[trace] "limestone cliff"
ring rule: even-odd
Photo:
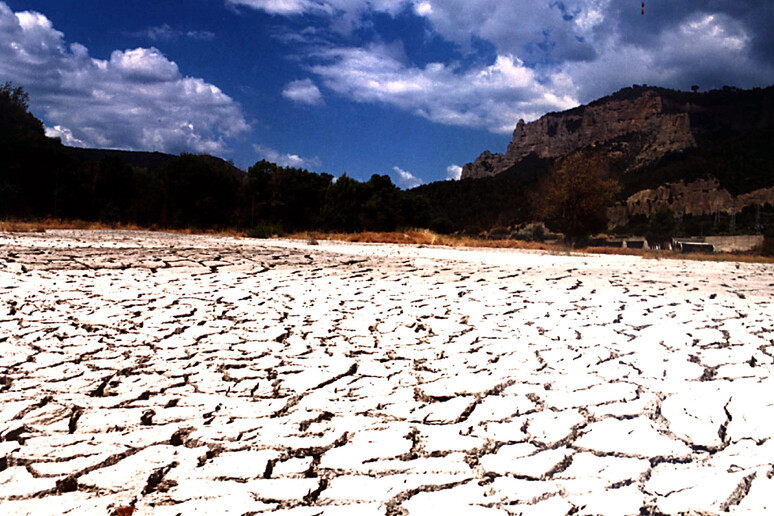
[[[485,152],[474,162],[463,167],[462,177],[483,177],[500,173],[532,153],[542,158],[553,158],[563,156],[585,147],[608,143],[624,137],[637,141],[632,166],[637,166],[654,160],[671,151],[679,151],[696,145],[691,129],[688,113],[671,113],[665,112],[661,96],[654,91],[649,90],[632,99],[612,100],[582,107],[560,113],[550,113],[533,122],[526,123],[521,119],[517,124],[505,155]]]
[[[587,147],[599,147],[615,157],[623,157],[627,170],[633,170],[656,160],[668,153],[688,149],[706,142],[744,133],[759,127],[770,126],[774,120],[774,87],[763,90],[739,90],[732,88],[700,93],[692,93],[656,88],[638,86],[624,89],[612,95],[567,111],[547,114],[535,121],[527,123],[521,120],[516,124],[512,141],[504,154],[483,153],[474,162],[463,166],[462,178],[477,178],[499,174],[533,153],[542,158],[558,158]]]
[[[709,215],[717,213],[731,214],[741,212],[745,207],[758,205],[762,206],[767,204],[774,205],[774,187],[764,188],[735,196],[720,186],[719,182],[713,178],[696,180],[686,184],[682,181],[662,185],[657,188],[641,190],[630,196],[623,202],[608,209],[609,223],[611,227],[624,226],[629,222],[630,217],[637,215],[643,215],[649,217],[659,205],[666,204],[670,206],[674,213],[682,213],[688,215]]]

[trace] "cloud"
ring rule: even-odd
[[[611,34],[598,49],[600,56],[598,61],[559,64],[560,71],[577,87],[579,99],[584,102],[612,92],[628,84],[643,83],[687,90],[693,84],[698,84],[704,89],[716,88],[727,84],[742,87],[751,87],[771,84],[774,80],[774,64],[770,61],[759,61],[753,49],[757,38],[748,25],[726,14],[695,11],[648,36],[646,45],[640,40],[646,36],[634,38],[629,34]]]
[[[273,15],[281,15],[290,16],[308,14],[327,16],[331,18],[355,18],[363,15],[371,11],[395,15],[412,3],[406,0],[225,0],[227,5],[242,6],[263,11]]]
[[[15,13],[4,3],[0,1],[0,68],[5,78],[23,86],[30,95],[32,112],[42,112],[51,134],[58,134],[64,141],[97,147],[142,150],[155,150],[174,153],[185,152],[220,153],[227,151],[227,139],[238,136],[249,129],[239,105],[217,87],[201,79],[183,76],[175,62],[171,61],[155,48],[141,48],[114,51],[107,60],[91,58],[85,46],[75,43],[65,46],[64,35],[42,14],[28,11]]]
[[[424,67],[406,65],[395,57],[392,49],[384,45],[372,45],[367,48],[334,48],[317,52],[322,63],[310,67],[311,71],[320,76],[327,87],[355,101],[388,104],[441,124],[487,129],[500,133],[510,133],[519,119],[533,120],[548,111],[571,108],[578,104],[562,75],[542,77],[513,56],[498,56],[493,64],[460,72],[455,67],[441,63],[431,63]]]
[[[45,135],[50,138],[60,138],[63,144],[67,146],[85,148],[89,146],[86,142],[80,140],[74,136],[71,130],[60,125],[55,125],[53,128],[45,127]]]
[[[433,10],[432,5],[428,2],[424,1],[414,5],[415,13],[419,16],[428,16],[432,14]]]
[[[257,144],[254,144],[253,147],[256,152],[261,158],[274,163],[280,166],[296,168],[318,168],[322,165],[318,158],[304,158],[294,154],[283,154],[269,147]]]
[[[454,164],[447,166],[446,172],[447,170],[447,175],[446,180],[458,180],[461,178],[462,168],[461,166]]]
[[[282,95],[293,102],[310,105],[322,105],[324,102],[321,92],[311,79],[293,81],[287,84],[283,90]]]
[[[306,12],[319,10],[323,7],[322,3],[308,0],[226,0],[226,3],[235,6],[243,6],[258,10],[264,11],[270,14],[281,15],[298,15]]]
[[[304,16],[315,17],[314,25],[323,25],[327,22],[326,29],[340,35],[353,35],[358,29],[370,27],[373,14],[377,13],[395,16],[408,9],[412,2],[407,0],[224,0],[226,5],[234,8],[245,7],[265,12],[271,15],[289,17],[300,19]]]
[[[332,28],[339,25],[342,18],[365,27],[370,25],[374,14],[386,14],[394,17],[408,12],[424,19],[432,33],[465,49],[470,49],[475,39],[493,44],[497,53],[514,55],[530,66],[578,61],[599,61],[600,55],[597,50],[611,39],[648,49],[652,41],[667,33],[679,31],[684,21],[705,14],[727,18],[747,27],[754,34],[750,51],[758,57],[770,55],[772,39],[770,28],[774,18],[769,0],[712,0],[687,0],[677,3],[664,0],[648,0],[645,16],[640,15],[640,2],[616,2],[612,0],[548,0],[536,2],[532,0],[224,0],[228,5],[243,6],[273,14],[286,16],[311,15],[327,19]]]
[[[640,2],[616,2],[612,0],[423,0],[225,0],[279,15],[309,15],[317,29],[325,26],[335,34],[343,24],[361,28],[358,39],[365,42],[359,47],[345,48],[335,36],[321,43],[318,29],[315,44],[307,43],[306,56],[312,60],[324,54],[324,63],[314,62],[312,69],[323,78],[324,85],[357,102],[385,103],[443,124],[482,127],[505,133],[519,118],[532,119],[550,111],[589,101],[637,82],[684,89],[697,82],[706,89],[729,84],[745,87],[768,85],[774,81],[774,62],[769,58],[774,50],[774,13],[768,0],[723,0],[647,1],[645,17],[640,14]],[[389,45],[380,42],[397,36],[393,33],[379,34],[377,14],[420,17],[425,21],[426,40],[439,39],[452,44],[458,53],[451,51],[438,64],[415,64],[384,51]],[[441,87],[435,99],[431,98],[429,84]],[[294,42],[302,46],[307,36]],[[492,50],[480,53],[481,45]]]
[[[281,0],[225,0],[227,5],[248,7],[274,15],[287,16],[311,15],[327,19],[335,31],[349,33],[355,28],[370,26],[373,14],[386,14],[394,17],[410,11],[427,21],[433,32],[446,40],[468,49],[474,39],[491,42],[502,53],[516,54],[526,58],[527,54],[542,56],[550,54],[567,58],[583,59],[593,55],[593,49],[582,39],[603,20],[599,13],[609,0],[575,0],[535,2],[530,0]]]
[[[516,55],[528,64],[559,60],[586,60],[594,57],[594,50],[586,39],[604,19],[601,8],[607,1],[572,0],[536,2],[532,0],[436,0],[430,3],[414,1],[415,12],[425,18],[434,32],[446,40],[457,44],[467,50],[476,39],[491,43],[498,53]]]
[[[423,184],[423,181],[419,178],[415,176],[410,172],[404,170],[394,165],[393,170],[397,175],[396,181],[399,186],[406,189],[410,189]]]
[[[215,39],[215,34],[209,31],[191,30],[185,31],[174,28],[167,24],[148,28],[142,31],[132,34],[138,37],[145,37],[154,41],[163,41],[174,40],[182,38],[187,38],[195,40],[209,41]]]

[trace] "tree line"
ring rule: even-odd
[[[368,181],[282,166],[263,160],[256,163],[245,173],[224,160],[207,155],[151,156],[140,167],[123,158],[139,154],[101,151],[80,154],[45,135],[43,124],[28,112],[28,99],[24,90],[7,83],[0,87],[0,218],[55,218],[133,224],[145,227],[211,229],[216,228],[235,228],[256,236],[307,230],[342,231],[389,231],[409,227],[426,227],[441,233],[461,232],[471,234],[529,223],[537,217],[575,242],[581,241],[585,235],[606,229],[605,211],[618,188],[605,161],[582,152],[558,164],[535,158],[526,159],[511,171],[489,178],[437,182],[407,191],[400,190],[387,175],[373,174]]]
[[[360,182],[343,174],[340,178],[292,167],[282,167],[266,161],[258,161],[245,173],[224,160],[206,155],[184,154],[166,157],[159,166],[137,167],[121,157],[131,153],[104,153],[99,160],[87,159],[63,145],[59,139],[46,137],[42,122],[28,112],[28,97],[22,88],[7,83],[0,86],[0,218],[40,219],[53,218],[135,224],[146,227],[207,229],[216,228],[271,228],[278,232],[306,230],[357,231],[392,231],[399,227],[424,227],[428,225],[429,207],[427,199],[399,189],[388,176],[375,174],[368,181]]]
[[[527,224],[540,221],[573,243],[582,243],[589,235],[607,230],[606,208],[641,187],[645,178],[672,179],[697,175],[712,163],[724,183],[747,187],[771,184],[771,146],[771,131],[759,131],[731,143],[729,150],[718,146],[705,154],[694,152],[680,161],[670,156],[634,175],[622,175],[606,156],[587,149],[560,160],[547,160],[531,155],[504,173],[486,178],[436,182],[405,191],[394,185],[388,175],[373,174],[368,181],[280,166],[262,159],[244,172],[218,157],[191,154],[169,155],[74,149],[63,146],[59,139],[46,137],[42,122],[28,112],[28,98],[23,89],[8,83],[0,86],[0,218],[34,219],[55,218],[130,224],[151,228],[236,229],[258,236],[308,230],[337,231],[390,231],[418,226],[443,233],[522,235]],[[622,232],[665,235],[664,227],[671,228],[674,215],[663,210],[652,220],[635,218]],[[668,231],[709,233],[719,231],[719,223],[687,218]],[[767,207],[752,214],[740,213],[737,228],[769,221]],[[743,167],[721,167],[730,160],[744,161]]]

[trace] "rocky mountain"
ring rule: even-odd
[[[668,155],[651,163],[619,176],[622,191],[617,204],[607,211],[612,226],[627,226],[632,220],[648,218],[660,204],[667,204],[677,216],[710,217],[715,227],[724,216],[728,221],[747,218],[751,229],[760,228],[761,216],[772,223],[771,215],[774,211],[774,126],[762,128],[757,128],[743,135],[724,139],[699,147]]]
[[[682,180],[675,183],[667,183],[656,188],[643,189],[629,196],[623,201],[608,209],[609,222],[611,226],[626,226],[633,217],[640,216],[648,217],[660,204],[668,204],[678,216],[688,215],[695,216],[712,215],[720,213],[736,215],[751,207],[770,205],[774,207],[774,187],[760,188],[734,196],[714,178],[708,179],[699,179],[687,183]]]
[[[765,89],[743,90],[729,87],[706,92],[685,92],[645,86],[627,88],[588,104],[563,112],[547,114],[535,121],[527,123],[521,120],[516,124],[512,141],[504,154],[482,153],[475,161],[464,166],[461,178],[479,178],[501,174],[532,154],[542,158],[558,158],[585,148],[594,147],[623,163],[623,172],[629,172],[653,163],[667,155],[695,148],[705,148],[725,139],[746,134],[755,129],[774,126],[774,86]]]

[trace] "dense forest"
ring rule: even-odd
[[[178,156],[150,153],[67,148],[58,140],[45,137],[42,123],[27,111],[27,99],[22,89],[6,85],[0,94],[0,159],[3,165],[0,180],[0,218],[36,219],[48,217],[126,223],[164,228],[236,228],[259,233],[279,233],[302,230],[358,231],[364,230],[387,231],[409,227],[428,227],[441,233],[462,232],[477,234],[496,226],[511,226],[530,221],[531,215],[530,194],[540,177],[550,169],[552,162],[536,159],[526,160],[518,169],[496,177],[476,180],[438,182],[407,191],[398,189],[387,175],[374,175],[367,181],[361,182],[344,175],[340,177],[281,166],[265,161],[258,161],[245,172],[218,158],[204,155],[185,154]]]
[[[256,236],[306,230],[343,231],[389,231],[412,227],[426,227],[440,233],[493,234],[517,234],[524,226],[540,218],[554,231],[578,233],[578,225],[553,215],[552,203],[579,203],[571,194],[579,188],[555,182],[558,175],[579,174],[588,162],[599,162],[600,157],[587,152],[556,162],[529,156],[507,171],[492,177],[430,183],[407,191],[399,190],[387,175],[374,175],[366,182],[258,161],[245,172],[218,157],[186,154],[175,156],[158,153],[69,148],[45,135],[43,124],[28,111],[28,97],[22,88],[8,83],[0,86],[0,219],[74,219],[162,228],[235,228]],[[667,156],[634,174],[620,174],[614,161],[605,164],[612,174],[599,180],[609,191],[596,190],[592,201],[608,203],[613,199],[620,200],[638,190],[671,181],[713,176],[733,194],[774,185],[774,129],[763,128],[707,147]],[[675,234],[726,233],[730,230],[721,217],[707,215],[678,221]],[[767,206],[753,212],[740,214],[739,230],[773,232],[774,208]],[[645,235],[652,222],[641,216],[617,231]],[[581,224],[580,233],[605,230],[605,217],[596,211],[592,224]],[[578,165],[569,174],[565,162]]]
[[[28,112],[28,97],[22,88],[5,83],[0,89],[0,218],[38,219],[47,217],[93,221],[130,223],[149,227],[172,228],[234,228],[276,232],[315,229],[348,231],[365,230],[387,231],[406,226],[428,226],[429,208],[427,200],[398,189],[386,175],[373,175],[367,182],[359,182],[345,175],[335,180],[331,174],[319,174],[260,161],[245,173],[222,159],[205,155],[183,154],[179,156],[150,153],[74,149],[63,146],[59,140],[46,137],[42,122]]]

